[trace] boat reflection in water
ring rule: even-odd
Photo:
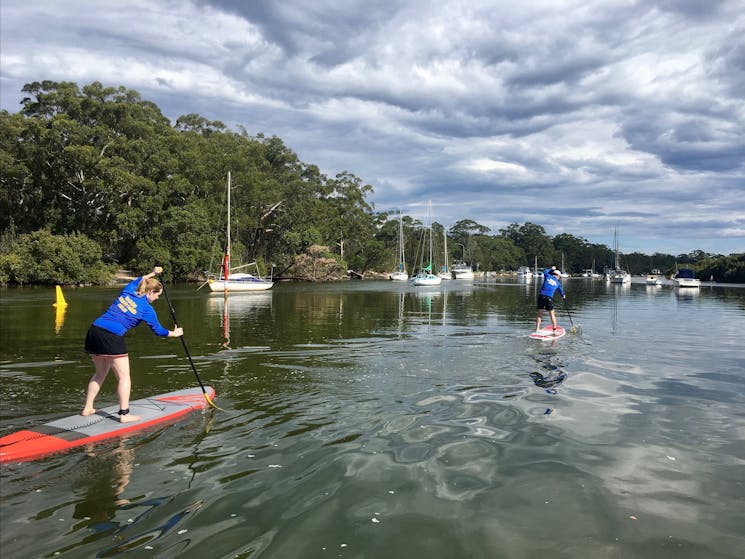
[[[226,348],[230,348],[230,316],[238,318],[244,317],[250,313],[255,312],[260,309],[270,307],[272,303],[273,292],[269,291],[260,291],[258,292],[251,292],[227,294],[223,296],[212,296],[207,299],[210,314],[222,316],[222,329],[224,341],[221,345]]]

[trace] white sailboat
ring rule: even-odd
[[[423,255],[422,258],[422,264],[419,271],[413,279],[412,282],[414,286],[437,286],[441,284],[442,279],[436,275],[432,273],[432,251],[433,247],[432,230],[431,207],[431,202],[428,202],[428,215],[427,232],[429,239],[429,261],[427,267],[423,266]]]
[[[610,273],[610,283],[625,284],[631,282],[631,274],[621,268],[619,258],[618,240],[617,229],[616,227],[614,234],[615,267]]]
[[[444,280],[448,280],[452,279],[452,273],[449,267],[449,262],[447,244],[447,233],[443,227],[444,245],[444,263],[442,267],[440,272],[437,274],[440,279]]]
[[[243,269],[253,265],[256,269],[258,275],[258,264],[254,262],[231,269],[230,264],[231,236],[231,175],[228,171],[227,190],[227,215],[226,248],[223,259],[221,272],[218,278],[209,280],[209,285],[211,292],[216,293],[248,292],[253,291],[263,291],[269,289],[273,286],[273,281],[264,279],[259,276],[244,272],[238,273],[233,273],[233,270]]]
[[[398,258],[398,264],[394,270],[389,275],[389,279],[395,281],[406,281],[410,278],[406,270],[406,266],[404,248],[404,244],[403,227],[401,214],[399,210],[399,235]]]

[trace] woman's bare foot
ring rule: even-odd
[[[120,415],[120,422],[123,423],[135,422],[141,420],[140,416],[130,415],[132,414],[128,414],[124,415]]]
[[[83,416],[88,416],[96,413],[96,410],[92,408],[84,408],[80,415]]]

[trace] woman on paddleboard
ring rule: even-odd
[[[114,371],[118,381],[118,394],[120,407],[118,414],[122,423],[138,421],[140,417],[129,414],[129,401],[131,385],[129,360],[124,337],[127,331],[145,321],[156,336],[165,337],[178,337],[183,335],[183,328],[177,327],[170,331],[160,325],[152,303],[158,299],[164,288],[154,277],[162,272],[162,267],[156,266],[152,272],[138,278],[127,284],[105,313],[95,320],[88,331],[85,342],[85,351],[91,354],[95,369],[95,373],[91,378],[88,385],[86,399],[81,415],[88,416],[97,412],[93,407],[94,401],[110,369]]]
[[[557,327],[557,323],[555,315],[553,296],[557,289],[564,299],[566,298],[561,285],[560,280],[562,273],[553,266],[543,271],[543,282],[542,287],[538,296],[537,303],[536,332],[540,331],[543,309],[547,310],[550,317],[554,332],[555,334]]]

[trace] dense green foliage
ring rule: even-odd
[[[67,284],[80,283],[99,284],[109,281],[115,271],[115,267],[101,265],[101,250],[98,244],[81,234],[53,235],[48,230],[40,230],[30,234],[23,234],[12,240],[4,239],[3,244],[12,243],[14,249],[0,252],[0,283],[29,284]]]
[[[164,266],[173,279],[194,279],[217,269],[225,243],[226,175],[232,172],[232,265],[255,261],[266,271],[272,265],[277,276],[309,275],[305,263],[315,261],[310,247],[328,246],[337,263],[331,268],[361,272],[391,270],[395,264],[399,229],[396,216],[376,212],[370,200],[374,188],[345,170],[332,178],[323,175],[315,165],[303,163],[279,138],[228,130],[221,122],[209,121],[196,114],[183,115],[173,125],[156,106],[125,87],[106,87],[96,82],[80,88],[75,83],[43,81],[26,84],[20,113],[0,112],[0,257],[0,283],[104,283],[116,266],[146,271],[156,264]],[[466,218],[447,230],[449,260],[465,259],[481,270],[510,270],[522,265],[557,265],[564,258],[566,271],[577,272],[594,264],[597,270],[613,262],[610,249],[567,234],[549,237],[540,225],[515,223],[493,236],[488,228]],[[741,258],[713,258],[697,251],[688,263],[721,281],[745,281]],[[626,255],[623,263],[635,274],[657,267],[669,273],[682,257]],[[419,263],[424,228],[420,222],[403,217],[410,268]],[[433,223],[438,267],[444,262],[444,229]]]

